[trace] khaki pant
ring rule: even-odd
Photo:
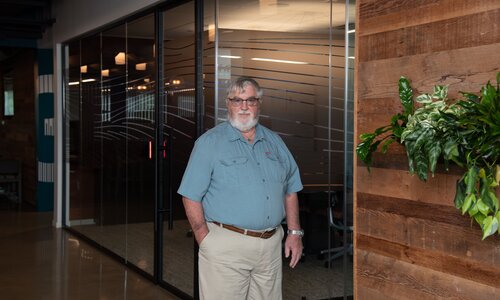
[[[281,244],[284,233],[280,225],[277,232],[270,239],[263,239],[244,235],[220,227],[212,223],[208,223],[209,233],[201,243],[199,251],[199,272],[200,300],[233,300],[242,299],[269,300],[282,300],[282,267]]]

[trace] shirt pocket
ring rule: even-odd
[[[248,157],[242,156],[232,157],[225,159],[220,160],[222,166],[224,177],[225,182],[232,184],[237,184],[244,183],[244,175],[248,173],[247,167]]]
[[[286,178],[286,171],[285,162],[282,158],[275,154],[270,152],[266,152],[265,155],[268,161],[270,168],[268,168],[268,174],[270,179],[276,182],[280,182],[281,183],[285,182]]]

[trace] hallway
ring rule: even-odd
[[[0,211],[0,294],[2,299],[22,300],[37,299],[101,299],[105,300],[120,299],[178,299],[173,295],[157,286],[91,246],[63,230],[52,227],[52,212],[46,213]]]

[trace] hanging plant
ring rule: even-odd
[[[488,82],[481,90],[480,95],[465,92],[461,92],[463,99],[453,100],[447,98],[448,87],[435,85],[433,94],[423,94],[414,99],[419,105],[415,106],[412,88],[408,80],[402,76],[399,81],[399,95],[404,111],[393,116],[389,125],[377,128],[374,132],[360,135],[360,142],[356,149],[359,158],[370,168],[373,154],[381,144],[381,152],[385,154],[390,143],[397,142],[404,145],[408,159],[410,174],[416,173],[421,180],[427,181],[429,171],[434,177],[437,162],[443,160],[447,170],[450,162],[465,169],[463,176],[457,181],[454,204],[463,214],[467,213],[482,227],[483,239],[497,232],[500,236],[500,219],[499,202],[495,193],[500,181],[500,76],[498,72],[496,87]]]

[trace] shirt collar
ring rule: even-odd
[[[226,128],[226,132],[229,138],[229,141],[234,141],[239,139],[243,141],[245,141],[240,131],[232,126],[229,122],[230,121],[226,121],[227,125]],[[256,128],[256,131],[254,143],[259,140],[264,139],[262,129],[260,124],[257,124],[255,128]]]

